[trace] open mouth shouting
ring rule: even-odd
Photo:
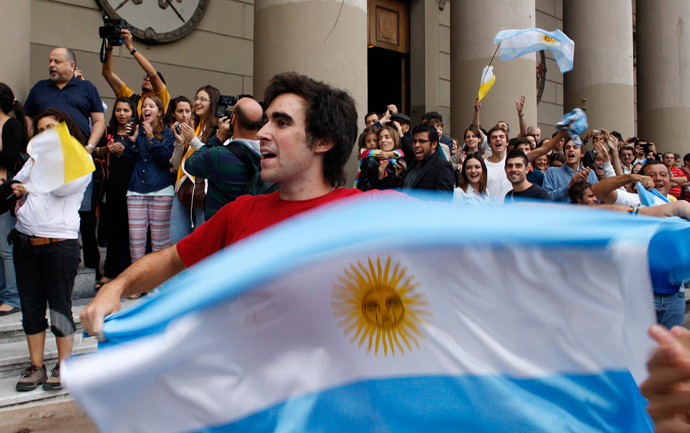
[[[148,110],[144,110],[143,113],[143,117],[144,121],[149,122],[150,122],[151,118],[151,111]]]

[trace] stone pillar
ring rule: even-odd
[[[637,40],[638,135],[655,143],[659,151],[672,151],[683,155],[689,151],[690,133],[690,3],[684,0],[667,0],[661,3],[649,0],[637,0],[637,31],[640,36]]]
[[[13,0],[0,0],[0,37],[3,42],[0,46],[0,56],[3,60],[0,64],[0,80],[9,86],[19,100],[24,101],[28,95],[31,83],[29,82],[30,56],[31,1],[25,0],[21,1]]]
[[[494,37],[500,30],[531,28],[535,27],[535,0],[496,0],[492,1],[454,0],[451,10],[451,97],[452,127],[455,135],[460,141],[463,132],[472,121],[473,113],[473,104],[477,96],[483,68],[487,66],[497,46],[493,44]],[[481,120],[483,127],[488,130],[501,120],[509,122],[512,138],[519,133],[519,126],[514,101],[522,95],[527,96],[524,111],[528,125],[537,125],[536,80],[536,54],[531,54],[509,61],[501,61],[499,52],[493,62],[496,81],[491,91],[482,101]]]
[[[275,74],[290,71],[294,71],[350,92],[357,103],[359,126],[364,127],[363,118],[367,108],[367,0],[296,0],[292,1],[274,0],[256,0],[255,7],[254,71],[254,93],[260,100],[269,81]],[[348,186],[352,185],[357,169],[358,155],[353,152],[346,168]]]
[[[578,107],[585,109],[591,128],[602,128],[619,131],[624,138],[635,134],[635,115],[632,28],[632,2],[628,0],[563,0],[564,31],[575,43],[574,69],[564,75],[564,108],[566,112]]]

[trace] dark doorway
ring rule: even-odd
[[[368,111],[374,111],[381,114],[385,110],[388,104],[396,104],[400,113],[407,113],[409,105],[408,85],[408,67],[407,54],[387,49],[376,47],[369,47],[368,52]]]

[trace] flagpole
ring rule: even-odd
[[[488,66],[492,66],[491,65],[500,47],[501,43],[500,41],[494,53],[493,54]]]
[[[490,61],[489,64],[485,70],[481,80],[482,84],[486,77],[486,73],[487,73],[489,69],[488,68],[492,63],[500,47],[501,43],[502,42],[499,42],[497,47],[494,52]]]

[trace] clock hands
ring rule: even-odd
[[[114,10],[115,11],[119,10],[122,7],[130,0],[125,0],[121,2]]]
[[[163,9],[165,9],[169,6],[172,8],[175,13],[184,24],[186,21],[170,1],[171,0],[159,0],[159,7]]]

